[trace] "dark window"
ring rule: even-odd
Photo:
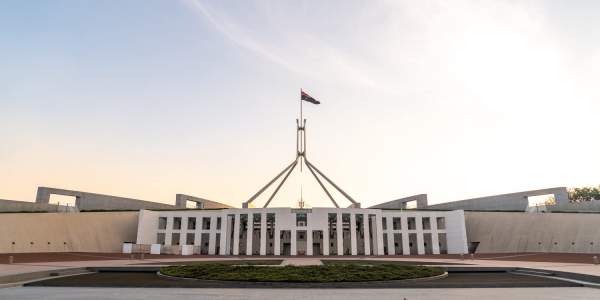
[[[187,226],[188,230],[195,230],[196,228],[196,218],[194,217],[189,217],[188,220],[188,224]]]
[[[302,227],[307,226],[307,214],[305,213],[296,213],[296,226]]]
[[[415,230],[416,228],[416,222],[414,217],[409,217],[408,220],[408,229],[411,230]]]
[[[181,228],[181,217],[175,217],[173,223],[173,229],[176,230],[180,230]]]
[[[437,217],[436,219],[437,225],[437,229],[446,229],[445,218],[443,217]]]
[[[396,230],[400,230],[401,228],[401,218],[399,217],[395,217],[392,219],[393,223],[393,229]]]
[[[431,225],[430,218],[428,217],[423,217],[422,220],[422,226],[424,230],[429,230],[431,229]]]
[[[167,218],[165,217],[159,217],[158,229],[163,230],[167,228]]]
[[[180,245],[180,233],[172,233],[172,238],[171,245]]]
[[[194,245],[195,234],[193,233],[187,233],[186,238],[186,245]]]
[[[211,221],[210,217],[203,217],[202,220],[202,229],[204,230],[208,230],[210,229],[210,225]]]
[[[157,236],[157,242],[155,243],[163,245],[165,244],[165,233],[158,233]]]

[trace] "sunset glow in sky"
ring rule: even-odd
[[[0,10],[0,199],[34,201],[37,186],[49,186],[172,203],[179,192],[239,206],[295,158],[295,128],[300,87],[312,94],[322,105],[306,104],[308,159],[365,206],[425,192],[433,203],[473,197],[559,186],[600,185],[600,1],[173,1],[2,1]],[[294,206],[302,184],[305,201],[311,206],[331,206],[306,169],[293,174],[271,206]]]

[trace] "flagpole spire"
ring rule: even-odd
[[[335,207],[339,208],[340,207],[319,177],[321,177],[347,199],[351,203],[351,207],[360,208],[360,203],[356,201],[351,197],[311,163],[306,159],[306,121],[303,117],[303,100],[317,105],[321,103],[301,89],[300,98],[300,119],[297,119],[297,128],[296,143],[297,147],[295,160],[255,194],[247,201],[242,203],[242,207],[246,208],[270,186],[283,176],[283,178],[279,183],[263,207],[267,207],[276,195],[298,163],[300,166],[301,172],[304,164],[324,191]],[[300,202],[302,206],[304,206],[302,181],[300,184]]]

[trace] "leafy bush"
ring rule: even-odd
[[[596,200],[600,200],[600,186],[598,187],[586,187],[569,189],[568,194],[569,192],[569,197],[570,201],[575,202],[589,201]]]
[[[338,264],[318,266],[244,266],[220,264],[205,264],[201,265],[171,266],[161,268],[160,272],[165,275],[177,277],[192,278],[206,280],[235,281],[270,282],[347,282],[399,280],[435,276],[445,273],[442,269],[433,267],[415,266],[403,266],[395,264],[362,265],[356,264]]]

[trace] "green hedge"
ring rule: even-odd
[[[405,266],[390,264],[367,265],[351,264],[342,264],[315,266],[243,266],[220,264],[204,264],[200,265],[172,266],[160,268],[161,274],[177,277],[192,278],[204,280],[237,281],[266,282],[349,282],[372,281],[400,280],[435,276],[445,273],[441,268],[418,266]]]

